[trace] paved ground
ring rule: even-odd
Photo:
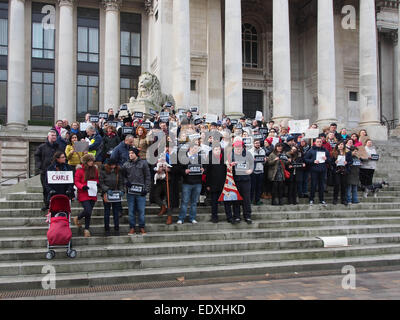
[[[65,299],[72,300],[141,300],[358,300],[362,299],[373,300],[400,300],[400,270],[390,272],[364,273],[356,274],[356,289],[346,290],[342,288],[342,280],[347,275],[337,276],[326,276],[272,280],[205,285],[170,288],[148,289],[129,291],[111,292],[40,297],[26,299],[46,300],[51,299],[61,300]]]

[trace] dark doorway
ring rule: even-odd
[[[260,111],[263,112],[263,91],[259,90],[249,90],[245,89],[247,90],[243,90],[243,111],[246,117],[251,118],[255,118],[256,114],[256,111]]]

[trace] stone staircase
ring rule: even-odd
[[[300,205],[273,207],[268,204],[253,208],[254,225],[242,223],[234,226],[225,222],[225,215],[222,207],[219,214],[220,224],[210,223],[210,207],[199,206],[197,224],[165,225],[165,217],[157,217],[159,209],[154,206],[147,206],[146,211],[147,236],[128,236],[127,203],[123,201],[124,215],[121,221],[120,236],[103,237],[103,207],[99,200],[92,215],[91,238],[84,238],[81,232],[72,225],[73,247],[79,252],[76,259],[67,258],[64,249],[56,250],[56,257],[50,261],[45,259],[47,226],[44,215],[40,210],[42,203],[41,186],[29,186],[22,192],[8,193],[0,202],[0,291],[42,289],[43,266],[52,265],[56,271],[56,288],[85,287],[142,282],[172,280],[182,277],[186,279],[199,279],[253,275],[331,271],[340,273],[343,266],[352,264],[355,268],[388,267],[400,266],[400,143],[396,140],[378,145],[381,159],[375,181],[389,180],[390,187],[379,193],[378,198],[363,199],[360,192],[361,203],[350,207],[332,205],[332,189],[327,196],[328,206],[324,208],[318,205],[309,206],[306,199],[300,199]],[[346,235],[351,246],[339,248],[324,248],[322,240],[316,237]],[[73,202],[73,217],[81,211],[79,203]]]

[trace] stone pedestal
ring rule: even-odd
[[[134,112],[142,112],[146,115],[149,116],[150,114],[150,109],[152,109],[158,111],[159,111],[159,107],[158,109],[154,104],[147,100],[137,100],[133,102],[129,104],[128,103],[128,108],[131,114],[133,115]]]

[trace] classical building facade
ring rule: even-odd
[[[153,73],[160,79],[162,91],[173,94],[177,107],[199,106],[201,113],[224,113],[235,118],[243,114],[253,118],[256,111],[263,111],[265,118],[279,121],[293,119],[309,119],[323,126],[333,121],[348,129],[367,128],[373,138],[383,140],[388,136],[387,125],[394,127],[398,124],[400,106],[399,83],[400,70],[398,41],[399,9],[397,1],[353,0],[79,0],[36,1],[23,0],[0,0],[0,135],[1,174],[3,178],[31,172],[29,166],[35,144],[42,142],[49,124],[58,119],[82,119],[85,113],[96,113],[112,107],[116,109],[137,94],[138,77],[143,72]],[[19,165],[15,165],[16,155],[27,157]]]

